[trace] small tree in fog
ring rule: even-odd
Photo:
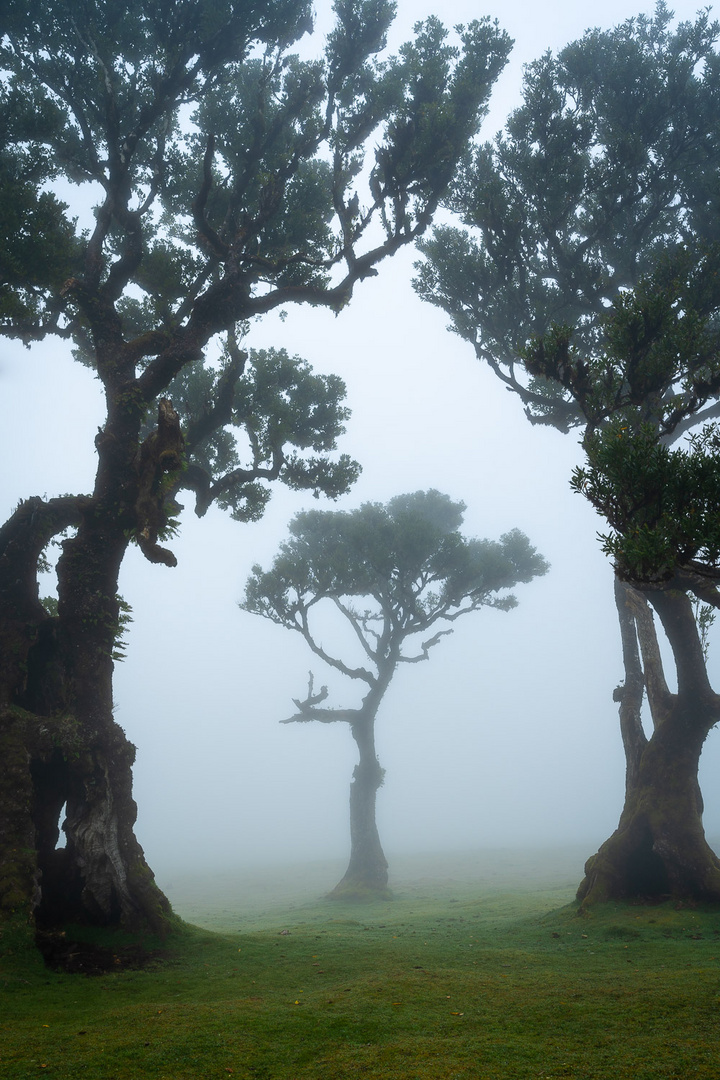
[[[430,649],[453,630],[447,624],[484,606],[508,611],[518,603],[507,589],[545,573],[549,566],[520,531],[514,530],[495,541],[465,538],[460,533],[465,505],[433,490],[394,497],[385,505],[370,502],[350,512],[309,511],[298,514],[289,524],[290,537],[282,546],[269,572],[254,566],[241,607],[301,634],[316,657],[362,687],[362,702],[354,707],[330,707],[324,704],[329,695],[325,685],[315,694],[312,672],[305,700],[293,699],[298,712],[281,722],[347,722],[360,753],[350,788],[351,855],[347,871],[330,896],[346,898],[387,894],[387,864],[375,821],[376,794],[385,777],[375,751],[374,728],[378,708],[398,666],[428,660]],[[358,642],[359,662],[321,640],[319,620],[327,607],[342,615]],[[324,641],[328,638],[327,623],[323,623]]]

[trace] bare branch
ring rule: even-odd
[[[331,599],[349,622],[368,658],[373,662],[377,662],[377,651],[372,649],[365,635],[369,634],[374,638],[379,648],[381,636],[368,625],[371,617],[361,617],[334,595]],[[376,619],[381,619],[378,615]]]
[[[71,496],[67,495],[46,500],[36,496],[22,501],[0,529],[0,562],[17,567],[14,572],[19,578],[23,577],[28,567],[35,567],[40,553],[53,537],[69,527],[80,525],[83,513],[92,507],[92,499],[88,496]],[[7,580],[13,580],[11,573],[6,573]]]
[[[710,566],[695,562],[691,562],[676,569],[672,576],[665,580],[654,580],[646,582],[632,581],[632,588],[644,594],[651,594],[659,591],[678,590],[692,593],[704,602],[715,608],[720,608],[720,592],[715,584],[720,578],[720,568]]]
[[[300,610],[301,623],[298,628],[312,651],[330,666],[341,672],[350,678],[362,680],[370,686],[374,686],[378,680],[375,675],[363,668],[351,668],[339,659],[328,654],[322,646],[316,643],[310,630],[307,614],[310,607],[315,601]]]
[[[411,657],[401,655],[397,658],[400,662],[415,663],[424,661],[429,659],[429,649],[438,643],[442,637],[452,634],[455,631],[452,628],[439,631],[431,638],[421,643],[421,654]]]
[[[318,709],[316,706],[327,698],[328,690],[326,686],[322,686],[319,694],[313,694],[314,678],[313,673],[309,672],[308,694],[305,700],[292,699],[299,712],[279,722],[283,724],[299,722],[307,722],[315,720],[324,723],[331,723],[339,721],[344,721],[352,723],[359,718],[361,710],[355,709]]]
[[[270,481],[276,480],[279,476],[285,461],[284,454],[280,448],[276,447],[273,452],[273,464],[269,467],[254,466],[245,469],[239,468],[232,470],[219,479],[210,489],[208,493],[208,503],[200,514],[198,510],[198,516],[202,516],[207,508],[214,500],[241,485],[253,482],[258,479],[264,479]]]
[[[674,590],[663,590],[649,594],[649,600],[660,619],[666,636],[672,649],[677,677],[678,692],[673,700],[702,700],[706,708],[712,700],[716,713],[720,704],[720,697],[713,692],[709,681],[703,648],[692,603],[687,593]],[[688,730],[697,724],[700,730],[704,722],[702,718],[703,709],[693,711],[687,719]]]
[[[314,676],[312,671],[309,672],[308,693],[306,698],[303,702],[298,699],[292,699],[294,704],[300,711],[304,711],[318,704],[327,698],[328,694],[328,690],[327,686],[322,686],[319,693],[315,695],[313,694],[314,682]]]
[[[720,577],[720,570],[715,571],[685,567],[677,571],[672,580],[675,587],[691,592],[705,603],[715,608],[720,608],[720,593],[715,583]]]

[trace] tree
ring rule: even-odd
[[[422,297],[450,314],[453,328],[523,403],[529,420],[568,431],[580,425],[589,457],[624,426],[636,433],[617,444],[640,451],[644,423],[654,428],[648,445],[661,447],[720,414],[712,340],[712,278],[701,271],[692,286],[689,267],[708,267],[714,258],[705,248],[720,239],[718,180],[720,163],[718,26],[705,13],[673,30],[668,9],[659,3],[654,18],[637,17],[608,32],[592,31],[554,56],[548,54],[527,68],[523,103],[494,143],[481,146],[452,189],[450,204],[470,229],[442,228],[421,245],[427,261],[420,266],[416,285]],[[671,547],[671,575],[655,590],[612,551],[619,575],[616,591],[625,669],[624,685],[616,690],[626,757],[626,802],[620,832],[634,818],[633,840],[599,879],[602,859],[589,862],[583,900],[642,894],[718,895],[714,859],[702,836],[696,760],[714,712],[703,664],[704,705],[696,707],[694,727],[700,735],[666,752],[664,766],[639,795],[640,760],[650,763],[660,740],[660,714],[670,708],[663,669],[651,615],[654,608],[668,635],[679,674],[689,657],[702,664],[702,628],[693,617],[686,588],[677,596],[677,569],[688,558],[681,547]],[[610,484],[618,499],[626,498],[621,484],[632,478],[635,498],[652,502],[657,495],[647,471],[632,477],[632,468]],[[646,689],[657,728],[650,740],[642,733],[641,709]],[[685,792],[671,814],[663,792],[670,779]],[[681,296],[695,304],[695,326],[671,307]],[[691,706],[687,700],[670,709],[687,720]],[[662,818],[662,838],[647,823]],[[627,296],[649,274],[636,296]]]
[[[549,566],[517,529],[494,541],[464,538],[460,532],[465,506],[434,490],[395,497],[386,504],[369,503],[349,512],[312,511],[299,513],[290,523],[289,536],[268,572],[254,566],[241,607],[301,634],[313,653],[332,668],[363,686],[364,695],[359,706],[348,708],[326,707],[327,686],[315,693],[312,673],[305,700],[293,700],[298,712],[282,722],[348,722],[359,755],[350,790],[351,854],[347,872],[329,896],[340,899],[387,894],[388,871],[375,820],[376,794],[385,777],[375,751],[374,725],[379,706],[399,665],[427,661],[430,650],[453,629],[446,626],[462,616],[485,606],[507,611],[516,606],[515,597],[504,590],[546,572]],[[319,619],[328,607],[338,612],[350,626],[360,648],[359,661],[343,658],[321,644]]]
[[[345,418],[341,380],[313,375],[306,364],[283,353],[243,349],[242,338],[252,320],[294,302],[343,309],[357,284],[427,228],[485,107],[492,83],[506,60],[510,40],[486,19],[461,28],[455,45],[435,18],[421,25],[395,58],[381,57],[394,6],[386,0],[337,0],[335,25],[320,56],[302,61],[291,48],[312,25],[306,0],[192,0],[113,3],[108,0],[56,0],[27,4],[9,0],[2,9],[0,124],[12,140],[0,157],[0,181],[12,200],[0,213],[6,247],[0,267],[0,331],[27,344],[52,334],[73,344],[76,358],[92,367],[103,385],[108,415],[96,438],[97,472],[93,493],[24,500],[0,530],[0,751],[4,765],[0,791],[0,909],[31,911],[43,926],[68,921],[167,930],[171,916],[135,838],[131,778],[134,750],[112,718],[113,655],[121,622],[117,572],[131,541],[152,561],[172,567],[176,558],[164,544],[176,525],[177,493],[190,489],[201,516],[213,502],[243,521],[260,515],[272,481],[333,496],[345,490],[358,471],[354,461],[329,457]],[[49,541],[62,536],[56,613],[39,601],[37,573]],[[55,180],[79,186],[78,207],[93,207],[90,223],[77,222],[51,189]],[[55,851],[59,812],[66,802],[66,849]]]
[[[567,386],[587,422],[583,443],[588,463],[574,472],[572,486],[592,503],[610,525],[602,546],[614,562],[626,680],[616,691],[626,758],[626,797],[618,828],[589,862],[577,896],[585,903],[631,895],[668,895],[720,902],[720,861],[704,839],[698,769],[703,742],[720,717],[720,698],[709,683],[702,630],[720,603],[720,530],[716,514],[720,491],[720,440],[716,422],[709,423],[674,450],[667,443],[720,389],[720,250],[717,246],[700,259],[684,249],[620,298],[601,322],[601,348],[589,358],[584,348],[574,349],[571,333],[559,329],[530,346],[526,363],[531,371]],[[670,644],[677,675],[677,692],[667,687],[651,610],[656,614]],[[648,737],[639,718],[645,689],[653,727]]]

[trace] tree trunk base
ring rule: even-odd
[[[0,776],[0,915],[12,918],[21,915],[42,935],[58,935],[66,925],[93,926],[163,939],[179,923],[146,862],[133,831],[136,810],[131,791],[134,748],[115,724],[105,734],[105,741],[90,747],[80,739],[77,725],[71,717],[42,717],[13,707],[0,714],[0,756],[3,766]],[[66,847],[58,847],[62,809],[66,807]]]
[[[387,884],[371,883],[356,879],[347,879],[345,876],[325,898],[330,900],[348,902],[369,902],[379,900],[393,900],[393,893]]]
[[[634,899],[649,902],[673,899],[680,901],[720,904],[720,861],[707,843],[701,829],[675,830],[672,834],[656,828],[646,819],[636,816],[626,823],[621,823],[617,830],[585,864],[585,876],[578,889],[577,896],[582,909],[603,902]]]
[[[117,942],[108,941],[110,934],[103,944],[81,940],[77,934],[70,934],[60,930],[37,930],[34,943],[42,955],[46,966],[56,971],[62,971],[73,974],[98,975],[130,969],[137,970],[165,959],[166,951],[157,946],[157,941],[140,940],[128,942],[127,935],[117,935]]]

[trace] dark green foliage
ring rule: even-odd
[[[128,627],[133,622],[132,613],[132,607],[118,593],[117,600],[119,612],[118,617],[118,629],[113,652],[113,661],[119,662],[125,659],[126,651],[126,644],[123,639]]]
[[[66,216],[66,207],[51,192],[39,190],[41,183],[55,171],[44,145],[55,134],[59,119],[58,111],[50,104],[0,84],[0,321],[38,318],[48,289],[57,290],[72,270],[77,254],[73,224]]]
[[[622,291],[612,306],[594,319],[595,342],[591,348],[574,327],[554,325],[545,335],[533,338],[520,355],[530,375],[560,386],[576,407],[590,431],[621,413],[633,429],[643,422],[655,425],[659,437],[671,437],[687,426],[720,389],[720,245],[699,251],[683,246],[668,249],[650,273],[642,276],[633,290]]]
[[[177,480],[177,486],[190,488],[196,493],[196,512],[202,517],[212,501],[242,522],[261,517],[271,493],[269,484],[279,477],[286,486],[336,498],[347,490],[358,477],[361,467],[344,453],[333,461],[328,455],[345,429],[350,410],[344,406],[345,384],[339,377],[314,374],[309,364],[298,357],[290,357],[285,350],[251,350],[242,353],[225,349],[218,366],[209,367],[198,363],[184,370],[167,389],[185,426],[189,466]],[[215,425],[213,411],[227,399],[227,427]],[[308,456],[302,451],[316,451]]]
[[[555,56],[548,54],[527,68],[523,102],[494,143],[481,147],[454,183],[449,204],[473,231],[444,227],[420,245],[428,260],[419,267],[418,292],[450,314],[453,328],[524,402],[528,418],[560,427],[584,426],[588,466],[575,472],[574,487],[588,496],[615,531],[603,540],[622,574],[641,583],[667,581],[678,567],[698,559],[714,571],[717,547],[711,518],[715,465],[710,436],[671,453],[667,445],[695,423],[716,417],[720,382],[718,353],[720,317],[720,217],[718,213],[720,60],[716,47],[719,29],[705,13],[672,29],[670,11],[660,2],[653,18],[639,16],[610,31],[590,31]]]
[[[447,32],[432,18],[396,58],[378,60],[393,13],[393,5],[372,0],[348,0],[337,5],[338,25],[329,36],[325,56],[305,62],[287,50],[310,26],[308,5],[301,2],[134,4],[122,8],[93,0],[26,6],[10,1],[6,13],[7,34],[1,54],[13,94],[31,94],[39,107],[53,114],[54,131],[41,133],[53,169],[79,183],[92,180],[115,189],[98,220],[106,250],[116,255],[114,299],[131,280],[145,292],[145,298],[123,301],[135,333],[181,322],[188,313],[188,293],[193,298],[225,267],[225,284],[229,287],[229,258],[242,281],[242,300],[226,298],[243,318],[251,289],[326,288],[332,266],[346,263],[345,283],[335,296],[324,298],[321,292],[271,299],[270,307],[289,298],[343,304],[355,282],[381,258],[425,229],[484,110],[492,83],[508,57],[509,39],[487,20],[472,24],[461,32],[461,49],[443,44]],[[357,271],[358,243],[379,215],[385,237]],[[377,143],[367,199],[350,187],[360,174],[371,135]],[[110,272],[106,258],[95,270]],[[357,193],[365,205],[352,208]]]
[[[447,311],[453,328],[522,400],[531,419],[567,429],[583,421],[564,384],[523,376],[521,355],[528,338],[548,334],[553,326],[574,327],[576,344],[587,357],[596,347],[597,318],[656,265],[658,257],[678,245],[703,246],[720,239],[717,211],[720,168],[720,61],[716,49],[718,28],[704,13],[672,30],[668,9],[660,2],[654,18],[639,16],[610,31],[592,30],[554,56],[548,53],[526,69],[523,106],[512,114],[502,135],[479,149],[454,183],[449,204],[470,229],[441,228],[420,245],[428,260],[418,267],[417,289],[423,298]]]
[[[352,611],[355,626],[367,629],[372,622],[385,626],[376,645],[367,646],[378,659],[396,651],[406,636],[423,632],[439,620],[453,620],[461,614],[486,606],[507,610],[516,605],[515,597],[503,591],[547,571],[547,564],[517,529],[497,541],[466,539],[459,533],[465,507],[434,490],[394,497],[387,505],[368,503],[351,512],[311,511],[298,514],[289,525],[291,537],[282,547],[270,571],[254,567],[242,606],[302,633],[309,610],[322,599],[340,600],[350,598],[374,605],[372,611]]]
[[[300,0],[116,5],[94,0],[24,5],[8,0],[0,56],[5,78],[0,105],[0,131],[13,146],[0,161],[0,186],[5,192],[0,228],[9,237],[0,274],[0,331],[27,339],[55,330],[74,338],[77,357],[95,368],[105,382],[138,379],[132,403],[145,411],[146,432],[154,425],[155,399],[164,392],[180,403],[190,470],[174,484],[195,489],[201,514],[213,498],[243,520],[258,517],[269,496],[263,478],[337,496],[351,484],[358,467],[345,458],[333,463],[326,457],[341,430],[340,380],[314,377],[305,363],[285,359],[284,403],[259,374],[269,359],[237,360],[236,327],[246,331],[252,317],[292,301],[343,308],[357,281],[374,272],[376,263],[425,231],[483,114],[493,81],[505,62],[511,42],[489,19],[460,28],[457,46],[433,17],[395,57],[379,58],[395,8],[379,0],[344,0],[336,6],[337,23],[318,58],[304,61],[289,48],[311,28],[310,7]],[[85,235],[64,217],[64,207],[40,187],[58,176],[77,184],[95,204],[95,226]],[[205,348],[219,335],[229,335],[220,364],[201,371]],[[246,460],[233,428],[249,434],[253,448]]]
[[[621,294],[613,308],[598,320],[598,348],[588,355],[568,328],[557,328],[531,343],[524,355],[529,372],[560,384],[575,403],[587,426],[583,443],[588,464],[573,473],[572,487],[589,499],[615,532],[603,538],[604,548],[624,577],[642,584],[668,582],[678,570],[702,567],[711,577],[719,567],[720,541],[715,512],[720,488],[720,458],[715,424],[709,424],[674,450],[668,444],[695,422],[698,412],[717,397],[720,386],[720,250],[716,246],[698,258],[684,248],[662,260],[655,271],[642,279],[635,290]]]
[[[574,470],[572,487],[586,496],[603,515],[615,532],[602,537],[604,549],[620,572],[634,582],[659,584],[672,579],[678,570],[700,563],[711,575],[720,568],[720,526],[717,509],[720,486],[720,458],[716,425],[708,426],[701,436],[691,439],[687,449],[671,449],[658,441],[655,430],[650,424],[631,434],[621,420],[615,420],[600,433],[593,435],[586,443],[588,466]]]

